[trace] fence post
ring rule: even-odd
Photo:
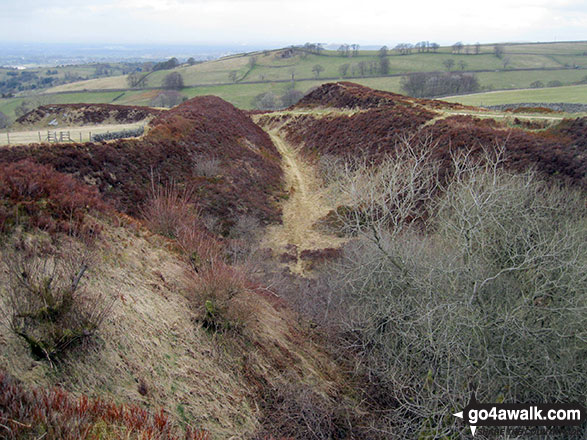
[[[38,134],[39,142],[41,142],[41,138],[40,131],[38,131]]]
[[[9,146],[10,144],[10,140],[9,133],[8,129],[6,133],[7,135],[7,140]]]
[[[82,141],[82,133],[80,130],[80,144]]]

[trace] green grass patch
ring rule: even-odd
[[[551,88],[499,91],[448,97],[442,99],[451,102],[458,102],[467,105],[479,106],[484,105],[494,105],[524,103],[556,103],[560,102],[571,103],[578,103],[583,104],[587,103],[587,85],[576,85],[578,86],[555,87]]]

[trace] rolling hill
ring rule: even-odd
[[[480,45],[477,53],[474,45],[464,45],[458,53],[451,47],[440,47],[436,51],[411,49],[409,53],[389,49],[387,58],[389,65],[387,73],[382,73],[380,67],[381,60],[377,51],[351,51],[348,56],[332,50],[284,49],[237,55],[197,64],[179,66],[173,70],[182,75],[185,86],[181,93],[188,98],[210,94],[217,95],[243,109],[256,108],[258,96],[269,92],[274,94],[279,107],[279,98],[292,88],[304,93],[314,87],[332,80],[351,80],[366,86],[393,92],[401,92],[401,78],[407,74],[417,72],[433,72],[474,73],[478,78],[481,91],[528,88],[534,83],[569,86],[585,80],[587,64],[587,42],[570,42],[564,43],[502,44],[503,53],[498,56],[494,54],[495,45]],[[146,73],[146,85],[137,90],[130,88],[124,75],[114,76],[69,83],[38,91],[31,95],[0,99],[0,110],[13,119],[15,109],[23,103],[30,108],[40,105],[76,102],[99,102],[132,105],[148,105],[157,94],[169,69]],[[553,100],[563,103],[566,96],[563,89],[550,91]],[[321,70],[314,70],[318,64]]]
[[[473,378],[483,401],[546,401],[553,394],[562,401],[580,400],[587,381],[584,340],[585,262],[586,117],[566,118],[545,109],[534,119],[512,112],[507,120],[487,110],[438,100],[418,99],[345,81],[325,83],[285,110],[246,112],[215,96],[194,97],[167,111],[155,111],[142,138],[82,143],[0,146],[0,381],[0,435],[13,439],[227,439],[374,439],[461,436],[470,431],[449,413],[468,399]],[[109,117],[126,113],[127,106],[75,106],[81,118],[107,110]],[[565,438],[581,438],[578,430],[561,428]],[[45,117],[38,110],[25,115],[24,122]]]

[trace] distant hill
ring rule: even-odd
[[[33,93],[0,100],[0,110],[12,118],[16,107],[24,102],[30,109],[38,105],[74,102],[98,102],[148,106],[154,97],[153,92],[162,88],[165,77],[173,71],[182,75],[184,87],[180,92],[187,98],[209,94],[217,95],[243,109],[257,108],[261,95],[272,94],[269,102],[275,107],[285,106],[281,98],[292,88],[302,93],[328,81],[349,80],[377,89],[403,93],[401,81],[403,76],[417,72],[433,72],[475,75],[479,84],[479,92],[536,87],[536,94],[543,87],[571,85],[581,83],[587,75],[587,42],[556,42],[558,43],[464,45],[459,49],[454,47],[420,48],[403,45],[397,49],[389,48],[384,65],[379,50],[344,51],[340,50],[312,50],[303,47],[261,51],[230,56],[192,65],[184,64],[174,69],[140,73],[146,78],[139,88],[130,88],[126,75],[120,75],[120,70],[112,69],[113,76],[61,84],[55,87],[41,88]],[[553,102],[564,102],[564,90],[553,87],[549,89]]]

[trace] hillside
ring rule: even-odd
[[[17,146],[0,150],[0,162],[12,162],[28,158],[40,163],[53,165],[58,171],[74,174],[84,181],[96,186],[118,210],[134,215],[139,214],[141,203],[147,196],[153,184],[174,182],[198,186],[198,203],[208,214],[221,219],[220,229],[229,228],[240,215],[251,215],[263,222],[278,221],[279,210],[275,202],[280,190],[281,176],[277,152],[267,135],[243,113],[224,101],[214,97],[202,97],[187,102],[153,120],[149,132],[140,140],[122,140],[111,142],[78,144]],[[35,118],[37,113],[31,113],[26,118]]]
[[[531,133],[521,128],[510,128],[503,120],[460,115],[460,111],[470,109],[457,104],[413,99],[387,92],[375,91],[353,83],[334,83],[325,85],[309,94],[291,109],[291,115],[287,111],[275,116],[267,115],[260,124],[267,125],[277,122],[287,139],[295,145],[302,145],[305,152],[310,156],[332,154],[344,157],[354,156],[358,150],[365,156],[375,158],[393,151],[394,146],[399,138],[432,139],[432,156],[448,162],[450,154],[463,149],[475,151],[484,146],[504,146],[507,164],[520,170],[532,166],[548,175],[553,175],[584,186],[587,165],[583,156],[586,146],[583,140],[569,135],[563,135],[554,127],[544,132]],[[341,109],[354,109],[353,114],[337,115],[295,114],[300,110],[324,105]],[[482,111],[477,116],[484,116]],[[582,132],[580,127],[576,133]]]
[[[408,51],[390,48],[385,59],[389,62],[385,72],[381,71],[382,59],[377,51],[351,51],[323,50],[319,52],[305,47],[294,49],[290,48],[236,55],[193,65],[182,65],[172,70],[162,70],[143,73],[146,83],[139,88],[130,88],[126,76],[120,75],[68,83],[45,89],[40,89],[0,100],[0,110],[14,120],[22,105],[27,111],[39,105],[75,102],[97,102],[130,105],[150,105],[163,88],[164,78],[171,72],[179,73],[183,77],[184,87],[180,93],[187,98],[212,94],[220,97],[243,109],[258,108],[260,96],[267,93],[273,94],[268,103],[274,107],[289,106],[289,100],[284,104],[281,99],[292,89],[302,93],[333,80],[350,80],[372,88],[403,94],[402,78],[409,73],[423,72],[450,73],[454,76],[475,74],[479,83],[479,91],[488,91],[533,88],[518,98],[529,102],[543,102],[537,98],[532,98],[533,93],[540,94],[542,87],[548,88],[549,102],[565,102],[569,94],[561,87],[582,84],[586,75],[587,42],[569,42],[564,43],[506,44],[498,45],[504,51],[496,57],[494,45],[465,45],[458,52],[452,47],[440,47],[434,50],[413,48]],[[504,97],[503,103],[512,102],[512,98]]]
[[[584,316],[585,291],[585,213],[587,121],[538,107],[531,116],[514,110],[498,112],[431,99],[418,99],[349,82],[324,83],[285,111],[245,112],[215,96],[195,97],[169,110],[155,111],[143,138],[87,143],[0,146],[0,435],[12,440],[138,439],[145,440],[266,439],[396,439],[464,437],[470,428],[449,414],[467,402],[473,385],[481,402],[581,401],[587,382]],[[76,121],[96,114],[123,115],[128,107],[79,105],[53,108],[50,118],[76,109]],[[24,115],[23,124],[45,122],[47,108]],[[579,429],[555,428],[565,438],[582,438]]]

